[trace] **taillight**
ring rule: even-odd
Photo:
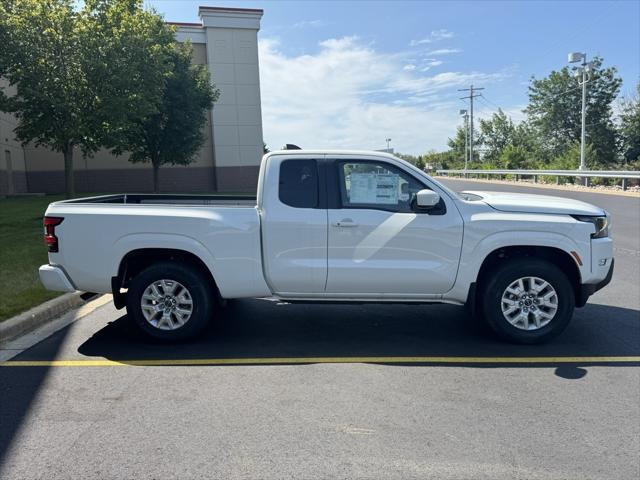
[[[64,219],[63,217],[53,217],[45,216],[43,221],[44,227],[44,242],[47,246],[49,252],[58,252],[58,239],[55,234],[55,227],[60,224],[61,224]]]

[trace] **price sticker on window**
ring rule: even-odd
[[[378,204],[397,204],[398,202],[400,176],[396,174],[362,173],[352,173],[350,176],[350,203]]]

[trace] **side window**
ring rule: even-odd
[[[340,188],[343,208],[371,208],[399,212],[412,212],[411,204],[417,192],[426,188],[423,184],[408,174],[385,163],[369,162],[346,162],[339,165]]]
[[[281,202],[292,207],[301,208],[316,208],[318,204],[319,193],[317,164],[316,160],[309,160],[293,159],[283,161],[280,166],[279,179],[279,198]]]

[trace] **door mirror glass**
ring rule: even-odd
[[[435,206],[439,203],[440,199],[440,195],[432,190],[428,189],[424,189],[417,192],[416,197],[416,205],[420,208],[431,208]]]

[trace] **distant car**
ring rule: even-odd
[[[262,159],[257,196],[121,194],[63,201],[49,204],[44,221],[50,263],[39,268],[42,282],[50,290],[112,293],[117,309],[126,306],[129,318],[151,337],[174,341],[196,335],[216,313],[220,299],[273,297],[290,302],[441,302],[464,305],[485,318],[497,333],[509,341],[524,343],[542,342],[560,333],[571,319],[574,307],[584,306],[589,296],[610,282],[614,264],[609,215],[600,208],[579,201],[546,196],[484,192],[455,193],[410,164],[387,153],[360,151],[319,151],[291,150],[267,153]]]

